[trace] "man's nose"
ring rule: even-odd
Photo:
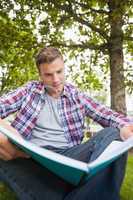
[[[56,82],[59,80],[58,76],[59,75],[55,74],[53,76],[53,81]]]

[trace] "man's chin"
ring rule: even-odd
[[[60,86],[55,87],[55,90],[58,92],[62,92],[63,91],[63,87],[64,87],[62,83]]]
[[[61,94],[62,93],[62,89],[56,89],[55,92],[55,94]]]
[[[58,86],[53,86],[47,85],[47,87],[46,87],[49,94],[55,96],[53,95],[57,96],[56,95],[59,96],[60,96],[63,91],[64,85],[65,84],[61,84]]]

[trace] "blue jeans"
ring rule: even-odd
[[[15,192],[19,200],[82,200],[100,200],[98,199],[107,200],[118,200],[120,199],[119,195],[122,182],[124,177],[127,154],[124,154],[106,168],[102,170],[92,177],[85,183],[80,184],[76,187],[71,185],[60,178],[42,166],[31,159],[18,159],[11,161],[0,161],[0,176]],[[118,129],[112,128],[106,128],[99,132],[87,142],[68,149],[67,150],[55,149],[52,148],[52,150],[72,158],[80,160],[85,162],[89,162],[96,159],[103,151],[110,142],[114,140],[120,140],[119,133]]]

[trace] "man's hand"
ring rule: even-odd
[[[30,157],[29,156],[23,152],[18,149],[17,148],[17,147],[10,142],[6,136],[1,133],[0,134],[0,159],[5,160],[5,161],[15,159],[19,157],[26,158]]]
[[[122,140],[125,140],[132,136],[133,136],[133,124],[131,125],[127,125],[120,129],[120,135]]]
[[[29,158],[29,156],[23,152],[21,150],[17,149],[17,147],[10,142],[6,136],[1,133],[0,134],[0,159],[2,159],[6,161],[9,160],[15,159],[19,157],[25,158]]]
[[[9,160],[15,159],[19,157],[25,158],[29,158],[29,156],[25,153],[20,150],[8,140],[8,139],[4,134],[0,133],[0,159],[2,159],[6,161]],[[7,121],[0,119],[0,126],[1,126],[12,132],[13,132],[15,138],[15,134],[16,136],[21,138],[22,137],[18,132],[17,130],[12,127],[8,122],[7,124]]]

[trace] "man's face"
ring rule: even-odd
[[[48,63],[44,63],[39,66],[40,71],[40,75],[41,79],[46,87],[49,94],[50,95],[56,98],[60,96],[63,90],[65,78],[64,71],[64,63],[63,59],[59,58],[58,58],[53,61],[54,62]]]

